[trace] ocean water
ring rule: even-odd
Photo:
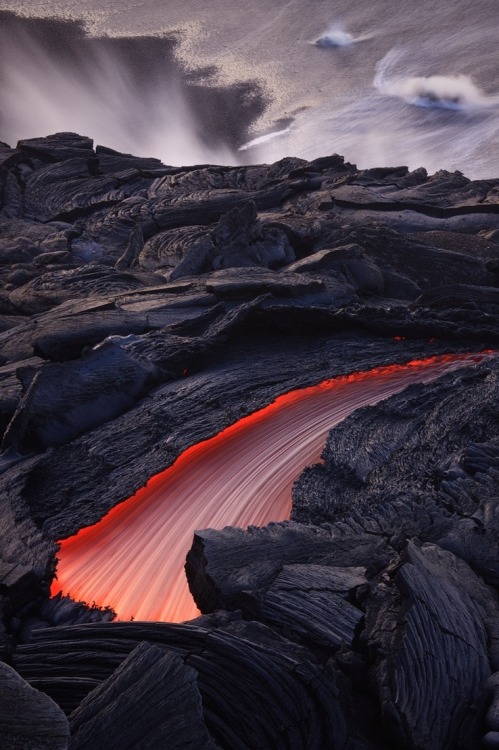
[[[360,167],[407,165],[411,168],[459,170],[473,178],[499,177],[499,0],[418,0],[415,4],[391,0],[255,0],[247,4],[232,0],[85,0],[22,0],[0,3],[0,140],[13,145],[20,139],[69,129],[93,137],[96,143],[140,155],[155,156],[170,164],[224,163],[239,164],[270,162],[289,155],[310,159],[337,152]]]

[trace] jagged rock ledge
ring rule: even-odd
[[[0,429],[3,435],[0,462],[0,579],[1,653],[31,685],[21,688],[19,712],[30,702],[47,715],[47,726],[32,722],[22,729],[0,710],[0,722],[22,748],[67,745],[66,720],[36,689],[46,692],[69,714],[70,748],[157,748],[166,735],[171,748],[321,748],[461,750],[498,746],[498,496],[499,439],[494,409],[498,396],[498,366],[493,360],[425,387],[416,386],[379,406],[360,411],[330,434],[323,465],[306,470],[295,487],[293,521],[256,530],[197,531],[187,565],[190,586],[205,616],[187,625],[106,622],[113,613],[47,597],[57,540],[96,520],[167,466],[186,448],[289,390],[340,374],[430,354],[495,347],[499,338],[499,180],[469,181],[462,174],[398,168],[359,170],[336,155],[309,162],[289,157],[275,164],[244,167],[171,167],[94,145],[87,137],[66,133],[0,147]],[[1,685],[14,684],[7,667]]]

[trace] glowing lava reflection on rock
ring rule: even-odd
[[[212,527],[260,525],[288,519],[291,511],[291,487],[298,474],[308,465],[318,461],[329,429],[362,405],[373,404],[416,382],[427,382],[450,370],[478,362],[488,353],[465,355],[443,355],[339,377],[280,396],[267,407],[239,421],[212,438],[187,449],[170,468],[155,476],[129,500],[115,507],[98,523],[61,542],[57,575],[52,587],[52,595],[62,591],[77,599],[113,607],[120,619],[181,621],[195,617],[198,613],[187,586],[184,570],[185,556],[191,545],[193,530]]]

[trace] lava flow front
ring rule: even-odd
[[[62,591],[77,599],[113,607],[120,619],[182,621],[196,616],[198,612],[188,590],[184,572],[185,556],[191,545],[194,530],[210,527],[261,525],[288,519],[291,511],[291,488],[295,479],[306,466],[318,461],[329,430],[357,408],[377,402],[401,390],[411,383],[429,381],[450,370],[479,361],[485,355],[444,355],[340,377],[285,394],[263,409],[239,421],[212,438],[186,450],[170,468],[154,477],[130,499],[114,508],[102,521],[61,542],[57,575],[51,594]]]

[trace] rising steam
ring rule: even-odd
[[[87,36],[82,23],[42,19],[23,19],[6,12],[0,12],[0,46],[2,50],[0,65],[0,139],[13,145],[20,139],[40,136],[62,131],[70,131],[88,135],[96,142],[124,152],[161,158],[166,164],[234,163],[239,137],[244,138],[245,128],[234,118],[229,124],[224,111],[231,107],[237,108],[242,120],[252,115],[243,108],[250,98],[242,86],[227,87],[223,90],[214,86],[202,89],[183,72],[175,56],[176,37],[98,38]]]
[[[133,83],[110,55],[100,54],[98,58],[88,62],[77,74],[64,71],[57,67],[38,50],[31,49],[27,56],[17,60],[7,51],[7,55],[12,61],[5,72],[2,90],[2,132],[11,143],[15,143],[18,137],[25,138],[62,131],[71,131],[90,135],[98,143],[110,145],[117,150],[138,155],[160,157],[165,163],[178,165],[204,162],[211,157],[216,162],[230,161],[229,152],[210,152],[197,136],[191,125],[193,119],[178,87],[173,83],[166,82],[153,100],[138,95]]]

